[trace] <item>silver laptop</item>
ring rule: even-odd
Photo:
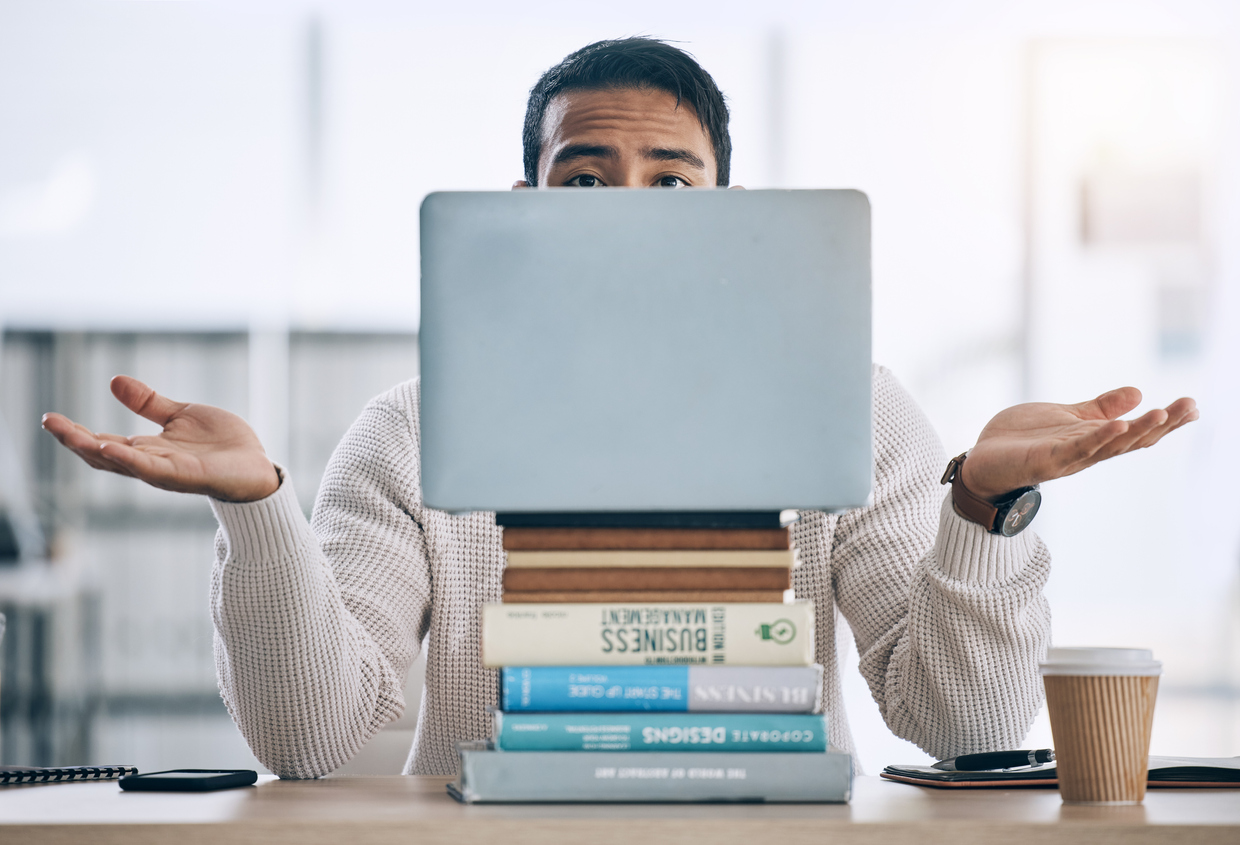
[[[788,509],[842,509],[866,503],[872,485],[870,205],[857,191],[621,190],[556,189],[431,194],[421,207],[421,480],[426,504],[449,511],[557,512],[767,512]]]

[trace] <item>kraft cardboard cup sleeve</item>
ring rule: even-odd
[[[1060,794],[1065,802],[1087,804],[1136,804],[1143,801],[1147,785],[1149,745],[1161,663],[1154,660],[1150,650],[1110,648],[1050,648],[1041,668],[1054,741]]]

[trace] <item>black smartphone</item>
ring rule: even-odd
[[[257,772],[253,770],[219,770],[183,769],[131,775],[120,778],[119,783],[122,790],[145,791],[207,791],[251,785],[257,781]]]

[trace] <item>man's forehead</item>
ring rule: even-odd
[[[619,131],[631,133],[686,134],[700,134],[705,139],[706,133],[692,107],[669,92],[655,89],[621,89],[575,90],[560,93],[548,104],[543,127],[543,142],[565,142],[567,137],[598,133],[603,134]]]

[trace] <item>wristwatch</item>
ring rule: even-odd
[[[1041,495],[1037,485],[1017,489],[993,504],[970,491],[964,484],[962,478],[962,469],[968,451],[950,460],[941,482],[945,484],[951,483],[953,507],[960,516],[983,526],[991,533],[1009,537],[1018,534],[1030,524],[1040,508]]]

